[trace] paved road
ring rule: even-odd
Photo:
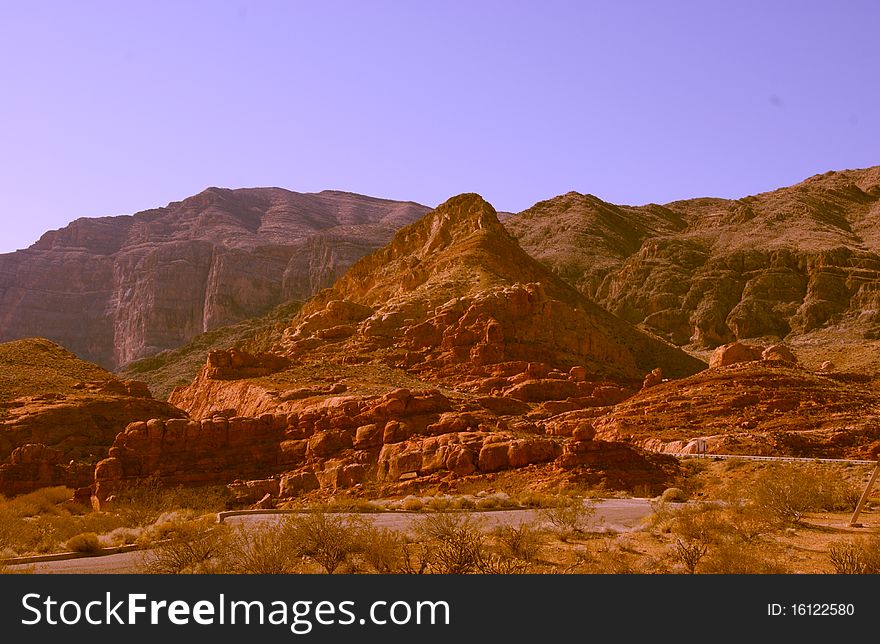
[[[142,572],[143,551],[94,557],[41,563],[19,566],[8,566],[12,570],[23,569],[42,574],[118,574]],[[608,499],[598,502],[596,512],[590,521],[593,530],[607,529],[621,532],[630,531],[640,526],[644,518],[652,513],[649,499]],[[532,521],[542,521],[539,510],[504,510],[467,513],[479,520],[486,530],[502,525],[518,525]],[[358,516],[371,520],[376,527],[398,530],[407,530],[426,515],[421,513],[387,513],[358,514]],[[252,525],[277,522],[284,519],[284,515],[274,514],[250,514],[230,517],[225,521],[232,525]]]
[[[776,461],[778,462],[833,463],[844,463],[860,465],[874,465],[878,462],[875,460],[862,460],[831,458],[817,458],[777,456],[758,456],[744,455],[703,453],[699,454],[679,453],[670,453],[669,455],[679,458],[700,458],[724,460]]]
[[[652,512],[649,499],[607,499],[598,502],[596,512],[589,523],[594,530],[608,529],[620,532],[629,531],[639,526],[642,520]],[[515,526],[534,521],[544,522],[539,510],[524,509],[471,512],[466,514],[479,520],[484,529],[489,530],[501,525],[511,525]],[[383,512],[357,515],[370,520],[375,527],[406,531],[426,515],[421,513]],[[274,523],[285,519],[285,514],[272,514],[254,513],[228,517],[224,522],[234,525],[251,525],[259,523]]]

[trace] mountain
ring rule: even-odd
[[[329,328],[343,327],[329,333],[331,337],[388,338],[410,351],[410,362],[418,351],[422,362],[470,362],[477,365],[516,360],[545,362],[561,368],[582,365],[595,375],[640,379],[644,373],[659,366],[670,375],[688,375],[705,366],[675,348],[644,333],[603,310],[527,254],[501,224],[493,207],[476,194],[465,194],[451,198],[418,221],[398,231],[387,246],[359,260],[332,288],[321,292],[307,304],[293,322],[292,347],[308,347]]]
[[[835,343],[877,339],[880,327],[880,166],[867,169],[824,173],[793,186],[736,200],[701,198],[660,205],[618,206],[575,191],[540,203],[504,221],[506,226],[519,240],[523,248],[599,304],[628,321],[697,352],[742,338],[785,339],[792,344],[823,344],[822,355]],[[836,357],[840,362],[861,360],[856,354]]]
[[[428,209],[412,202],[399,202],[334,191],[306,195],[277,188],[230,189],[210,188],[188,199],[128,216],[78,219],[60,230],[47,232],[30,248],[0,256],[0,342],[37,335],[52,339],[84,358],[113,369],[162,350],[180,346],[200,333],[259,315],[288,300],[305,299],[340,276],[355,260],[386,243],[397,229],[423,215]]]
[[[529,467],[528,476],[554,485],[580,481],[627,489],[640,484],[658,490],[681,473],[673,458],[612,441],[594,441],[590,422],[640,389],[646,372],[658,369],[671,376],[687,376],[707,365],[600,308],[524,252],[500,222],[493,207],[475,193],[455,196],[396,233],[387,245],[357,261],[338,281],[303,304],[268,353],[249,352],[243,347],[211,350],[193,383],[175,388],[168,399],[192,419],[144,419],[117,436],[107,458],[96,466],[94,494],[98,504],[150,471],[169,484],[230,483],[242,500],[255,501],[356,488],[353,493],[399,494],[423,486],[455,486],[458,480]]]

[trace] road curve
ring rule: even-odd
[[[8,571],[31,571],[38,574],[119,574],[142,573],[144,557],[147,551],[136,551],[96,557],[82,558],[23,565],[7,566]],[[631,531],[639,527],[652,510],[649,499],[630,498],[626,499],[606,499],[596,502],[596,511],[589,523],[593,531],[607,530],[621,532]],[[517,509],[463,513],[478,520],[486,531],[501,525],[511,525],[515,526],[534,521],[545,523],[538,509]],[[408,530],[418,521],[424,517],[426,513],[392,512],[357,514],[357,516],[370,520],[376,527],[397,530]],[[235,525],[256,525],[264,523],[273,523],[284,520],[285,514],[254,513],[228,517],[225,522]]]

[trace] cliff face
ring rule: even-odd
[[[60,230],[48,232],[30,248],[0,256],[0,342],[37,335],[57,341],[85,359],[113,368],[186,342],[198,333],[260,314],[288,299],[305,299],[340,276],[357,259],[387,242],[398,228],[420,217],[428,209],[412,202],[397,202],[332,191],[304,195],[276,188],[230,190],[211,188],[186,200],[130,216],[79,219]]]
[[[738,339],[767,336],[793,339],[818,329],[836,328],[843,337],[875,338],[880,324],[880,166],[871,169],[825,173],[790,187],[737,200],[698,199],[638,207],[616,206],[589,195],[571,193],[543,202],[507,220],[505,224],[527,250],[605,308],[680,345],[709,348]]]

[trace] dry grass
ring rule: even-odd
[[[81,382],[112,379],[112,374],[97,365],[81,360],[73,354],[60,346],[42,338],[30,338],[0,344],[0,402],[11,400],[18,397],[51,394],[70,394],[78,392],[72,385]]]

